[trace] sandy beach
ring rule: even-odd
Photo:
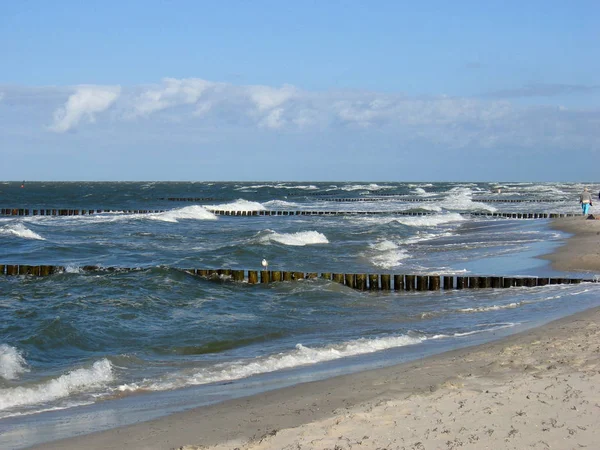
[[[42,445],[36,448],[59,449],[258,449],[498,449],[565,449],[598,448],[600,407],[600,308],[596,308],[493,342],[450,352],[395,366],[300,385],[173,415],[152,421]],[[560,270],[600,271],[600,221],[575,218],[555,221],[553,227],[574,234],[556,253],[546,257]]]

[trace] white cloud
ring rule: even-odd
[[[180,105],[191,105],[197,103],[204,93],[219,84],[196,78],[186,79],[164,78],[162,86],[149,89],[138,96],[133,100],[132,111],[129,115],[130,117],[147,116],[151,114],[162,110]]]
[[[118,98],[121,90],[120,86],[105,86],[83,85],[77,87],[75,93],[70,96],[65,105],[54,112],[54,123],[48,127],[51,131],[62,133],[67,131],[78,125],[82,118],[86,117],[91,122],[95,122],[95,114],[102,112],[109,108]]]
[[[345,136],[360,131],[382,132],[398,143],[415,142],[455,147],[469,147],[475,149],[498,148],[562,148],[579,147],[600,150],[600,109],[577,108],[575,103],[564,109],[558,104],[525,105],[505,99],[440,96],[410,96],[402,94],[349,90],[310,92],[288,85],[279,87],[252,85],[236,85],[194,78],[188,79],[167,78],[155,85],[124,88],[109,86],[80,86],[73,88],[0,86],[0,93],[4,93],[2,111],[11,119],[22,113],[19,123],[29,120],[29,126],[42,125],[54,110],[54,121],[49,129],[59,133],[72,129],[84,121],[113,120],[113,126],[126,130],[146,132],[156,126],[167,136],[172,131],[193,139],[209,136],[211,132],[265,129],[301,134],[317,132],[342,132]],[[109,109],[113,114],[99,114]],[[10,105],[10,111],[3,105]]]

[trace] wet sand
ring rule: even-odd
[[[42,445],[36,448],[53,449],[241,449],[457,449],[520,449],[525,448],[554,449],[596,448],[600,433],[597,428],[600,411],[600,308],[595,308],[494,342],[458,350],[395,366],[308,383],[176,414],[148,422]],[[555,228],[575,234],[555,254],[546,257],[560,270],[600,271],[600,221],[575,218],[554,221]]]

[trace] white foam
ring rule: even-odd
[[[400,248],[399,245],[389,240],[382,240],[369,245],[370,249],[368,257],[373,265],[381,268],[388,269],[399,266],[401,264],[401,260],[409,258],[410,254],[405,250]]]
[[[473,191],[468,188],[457,188],[450,189],[448,197],[440,201],[438,204],[446,209],[453,210],[467,211],[472,210],[484,210],[492,212],[497,211],[497,208],[484,203],[474,202],[472,198]]]
[[[299,206],[297,203],[280,200],[270,200],[272,201],[265,202],[264,205],[265,206],[270,209],[283,209],[298,208]]]
[[[119,387],[119,391],[134,391],[139,389],[162,390],[178,388],[186,386],[242,379],[250,376],[319,363],[352,356],[371,353],[392,348],[418,344],[427,339],[422,336],[413,336],[401,335],[397,336],[376,338],[363,338],[340,344],[314,348],[307,347],[301,344],[297,344],[294,350],[251,360],[243,360],[220,364],[210,368],[202,369],[189,375],[181,374],[171,374],[156,382],[144,383],[126,384]]]
[[[42,236],[29,229],[22,223],[12,223],[5,225],[0,228],[0,235],[15,236],[26,239],[45,240]]]
[[[255,189],[263,188],[286,189],[314,190],[318,190],[318,187],[313,185],[290,185],[278,183],[280,184],[273,184],[275,185],[267,184],[258,185],[244,186],[236,189],[240,190]]]
[[[325,235],[316,231],[308,231],[292,233],[278,233],[272,230],[266,230],[261,233],[259,239],[261,243],[277,242],[281,244],[293,246],[302,246],[320,244],[327,244],[329,242]]]
[[[149,219],[154,220],[168,222],[173,222],[175,223],[182,219],[195,220],[218,220],[217,216],[202,206],[195,205],[159,213],[154,213],[146,215]]]
[[[0,411],[16,407],[38,404],[60,399],[65,398],[74,393],[81,392],[91,388],[103,385],[113,380],[113,374],[112,365],[108,359],[104,359],[95,362],[90,368],[85,368],[77,369],[59,377],[31,387],[19,387],[4,389],[0,389]]]
[[[262,203],[249,201],[243,199],[239,199],[235,201],[235,202],[217,205],[206,205],[205,208],[212,211],[216,210],[233,211],[258,211],[267,209],[261,204]]]
[[[344,186],[339,189],[345,191],[367,190],[375,190],[390,189],[394,187],[392,186],[381,186],[377,184],[373,183],[366,185],[354,185]]]
[[[0,344],[0,377],[9,380],[17,379],[20,374],[29,371],[26,361],[19,350],[7,344]]]

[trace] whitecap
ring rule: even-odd
[[[20,223],[11,223],[0,227],[0,235],[15,236],[26,239],[45,240],[42,236],[27,228],[24,224]]]
[[[6,344],[0,344],[0,377],[9,380],[17,379],[20,374],[29,371],[26,361],[19,350],[16,348]]]
[[[182,219],[195,220],[217,220],[217,216],[203,207],[196,205],[191,206],[159,213],[148,214],[147,217],[152,220],[171,222],[177,222]]]
[[[206,205],[205,208],[211,211],[219,210],[230,211],[258,211],[267,209],[261,204],[262,203],[250,201],[243,199],[239,199],[234,202],[224,204],[216,205]]]
[[[266,230],[261,233],[260,241],[263,243],[275,242],[286,245],[293,246],[302,246],[320,244],[327,244],[329,242],[325,235],[316,231],[307,231],[292,233],[280,233],[270,230]]]
[[[112,365],[107,358],[95,362],[90,368],[82,368],[74,370],[66,374],[34,386],[28,387],[23,386],[12,388],[0,389],[0,410],[5,410],[11,408],[37,404],[65,398],[74,393],[80,392],[94,387],[101,386],[113,380],[113,374]]]

